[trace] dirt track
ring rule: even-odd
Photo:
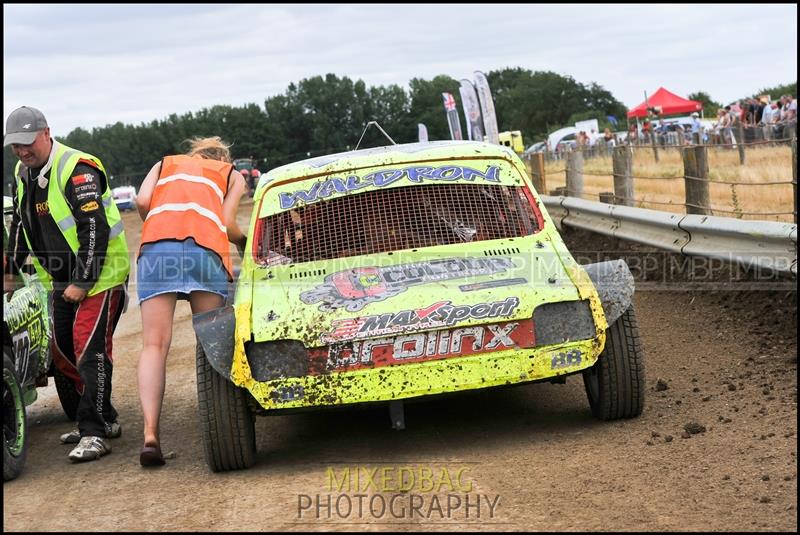
[[[57,437],[72,427],[63,415],[52,382],[29,409],[30,452],[22,477],[4,485],[4,530],[124,530],[419,530],[736,530],[789,531],[797,527],[797,402],[796,290],[679,291],[679,284],[656,289],[643,284],[634,297],[646,356],[647,402],[641,418],[607,424],[592,419],[580,377],[570,377],[565,385],[543,384],[468,393],[406,405],[406,431],[392,431],[385,408],[305,413],[257,419],[258,464],[244,472],[212,474],[204,463],[197,413],[194,364],[194,340],[188,303],[179,303],[170,358],[162,430],[164,451],[175,455],[163,469],[148,472],[138,465],[142,423],[134,373],[141,343],[139,307],[132,306],[123,317],[115,335],[114,399],[125,433],[112,442],[113,453],[97,462],[72,465]],[[297,511],[305,496],[337,497],[344,492],[328,490],[327,468],[341,475],[348,466],[353,471],[380,468],[463,472],[469,500],[492,500],[494,507],[473,508],[468,519],[463,508],[440,513],[432,505],[436,496],[446,503],[449,487],[442,486],[438,493],[413,491],[425,505],[415,513],[373,515],[367,506],[380,493],[387,504],[395,493],[368,488],[361,517],[354,511],[340,519],[334,506],[329,519],[325,508]],[[123,216],[131,250],[138,248],[139,217],[129,212]],[[706,431],[683,435],[685,425],[697,423]],[[567,236],[573,247],[586,246],[586,237]],[[243,225],[252,206],[246,203],[240,214]],[[347,497],[355,505],[359,492],[352,490]]]

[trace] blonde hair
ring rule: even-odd
[[[231,154],[229,149],[232,145],[226,145],[219,136],[214,136],[205,138],[197,137],[187,140],[190,146],[187,156],[198,156],[209,159],[217,160],[229,163],[231,162]]]

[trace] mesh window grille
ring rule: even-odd
[[[257,261],[270,265],[307,262],[407,249],[526,236],[538,230],[538,218],[521,187],[475,184],[438,184],[422,186],[410,186],[378,190],[329,199],[263,218],[258,226]]]

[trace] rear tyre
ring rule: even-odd
[[[70,421],[76,421],[77,417],[78,406],[82,395],[77,390],[74,381],[61,372],[57,366],[53,363],[53,375],[56,388],[59,399],[65,414]]]
[[[201,345],[198,341],[196,352],[196,364],[199,413],[206,461],[210,469],[215,472],[241,469],[250,467],[255,463],[256,457],[254,417],[247,404],[247,391],[232,384],[229,380],[218,373],[209,363]]]
[[[26,414],[23,395],[14,366],[9,349],[4,348],[3,391],[3,434],[4,444],[3,463],[4,481],[15,479],[21,473],[25,463],[27,452]]]
[[[583,372],[585,387],[593,415],[600,420],[612,420],[637,417],[641,414],[644,404],[644,358],[633,304],[607,329],[605,347],[595,365]]]

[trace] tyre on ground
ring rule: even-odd
[[[247,404],[248,391],[234,385],[229,379],[219,374],[209,363],[201,345],[198,341],[196,352],[196,364],[199,413],[206,462],[213,472],[242,469],[252,466],[256,459],[254,416]]]
[[[3,463],[4,481],[9,481],[19,476],[24,466],[27,453],[27,441],[26,414],[23,393],[16,372],[10,349],[4,347],[3,394],[3,432],[4,444]]]
[[[637,417],[641,414],[645,398],[644,358],[633,303],[607,330],[605,347],[598,360],[593,366],[583,372],[584,382],[592,413],[597,418],[603,420],[612,420]]]

